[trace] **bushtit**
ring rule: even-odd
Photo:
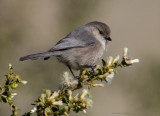
[[[46,52],[28,55],[20,58],[20,61],[28,60],[29,59],[34,60],[41,59],[48,60],[51,56],[55,56],[58,60],[60,62],[64,63],[70,70],[73,76],[75,77],[74,72],[73,74],[72,69],[81,70],[87,68],[92,68],[92,70],[95,66],[96,61],[102,56],[104,52],[106,47],[107,41],[111,41],[110,34],[110,30],[109,26],[104,23],[96,21],[94,21],[89,23],[88,23],[80,27],[75,29],[71,32],[65,37],[58,42],[55,46],[48,51]]]

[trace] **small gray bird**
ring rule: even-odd
[[[104,23],[96,21],[95,21],[88,23],[80,27],[75,29],[71,32],[64,38],[59,41],[55,46],[48,51],[46,52],[28,55],[20,58],[20,61],[28,60],[29,59],[34,60],[41,59],[48,60],[51,56],[55,56],[58,60],[60,62],[64,63],[69,69],[74,77],[75,77],[74,73],[73,73],[72,69],[79,70],[81,70],[87,68],[92,68],[92,71],[94,69],[96,61],[102,56],[104,52],[106,47],[107,41],[111,41],[110,34],[111,32],[109,26]]]

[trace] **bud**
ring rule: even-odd
[[[85,75],[86,71],[87,70],[83,70],[82,73],[82,75]]]
[[[21,83],[25,85],[26,83],[27,85],[28,81],[22,80]]]
[[[50,98],[53,99],[57,97],[58,96],[60,95],[55,91]]]
[[[92,83],[91,86],[96,87],[104,87],[104,84],[100,84]]]
[[[107,66],[109,67],[111,64],[113,60],[113,57],[109,56],[108,60],[107,61]]]
[[[9,64],[9,69],[12,69],[12,64]]]
[[[12,93],[11,95],[11,99],[15,98],[13,97],[19,94],[15,93]]]
[[[110,84],[113,79],[115,74],[114,73],[113,71],[112,73],[107,76],[106,78],[106,82]]]
[[[79,97],[78,99],[79,96],[79,93],[78,92],[74,98],[75,101],[78,101]]]
[[[103,77],[107,77],[109,75],[108,71],[107,73],[103,74]]]
[[[54,105],[59,105],[57,106],[63,105],[63,102],[61,101],[56,101],[55,100]]]
[[[83,112],[86,114],[87,113],[85,109],[83,109]]]
[[[74,86],[78,84],[78,80],[69,75],[69,73],[68,72],[64,72],[63,77],[64,77],[62,83],[64,85],[68,85],[66,86],[70,87]]]
[[[65,116],[69,116],[67,112],[64,112],[64,114]]]
[[[87,108],[89,108],[93,106],[93,102],[92,99],[88,99],[90,98],[86,99],[85,100]]]
[[[72,99],[72,91],[70,90],[68,90],[69,98],[70,102]]]
[[[128,48],[124,48],[123,55],[124,58],[127,57]]]
[[[97,77],[101,79],[101,78],[105,77],[102,75],[98,75]]]
[[[136,59],[128,61],[132,64],[135,63],[139,63],[139,59]]]
[[[46,97],[50,97],[51,93],[51,90],[46,90]]]
[[[32,113],[33,113],[37,111],[37,108],[35,107],[29,112]]]
[[[108,73],[109,71],[110,73],[114,71],[113,69],[109,69]]]
[[[16,89],[18,86],[18,84],[16,83],[14,83],[10,86],[14,89]]]
[[[120,56],[118,55],[112,62],[113,64],[117,62],[119,60]]]
[[[42,100],[44,100],[46,96],[46,94],[42,93],[41,96]]]
[[[84,88],[80,97],[80,99],[84,99],[84,98],[88,93],[89,92],[85,89]]]
[[[63,108],[67,111],[68,110],[68,106],[66,106]]]

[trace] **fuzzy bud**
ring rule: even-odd
[[[35,107],[29,112],[31,113],[35,113],[37,110],[37,108]]]
[[[139,63],[140,60],[138,59],[132,59],[134,60],[130,60],[129,63],[131,64],[135,63]]]
[[[109,56],[108,60],[107,61],[107,66],[109,67],[111,64],[113,60],[113,57]]]
[[[123,55],[124,59],[126,56],[127,58],[128,48],[124,48]]]
[[[69,98],[70,102],[72,99],[72,91],[70,90],[68,90]]]
[[[9,69],[12,69],[12,64],[9,64]]]
[[[115,74],[114,73],[113,71],[112,73],[107,76],[106,78],[106,82],[110,84],[111,83],[113,79]]]
[[[25,85],[26,83],[27,85],[28,81],[22,80],[21,83]]]
[[[84,99],[84,98],[88,93],[89,92],[85,89],[84,88],[80,97],[80,99]]]
[[[113,64],[117,62],[120,58],[119,54],[112,62]]]
[[[91,86],[96,87],[104,87],[104,84],[100,84],[92,83]]]
[[[54,105],[59,105],[57,106],[63,105],[63,102],[61,101],[56,101],[55,100]]]

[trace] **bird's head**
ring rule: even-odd
[[[99,37],[99,34],[101,36],[107,41],[112,41],[112,39],[110,37],[111,31],[109,27],[109,26],[104,23],[96,21],[92,21],[94,22],[87,23],[86,25],[94,28],[93,32],[94,31],[99,33],[97,33]]]

